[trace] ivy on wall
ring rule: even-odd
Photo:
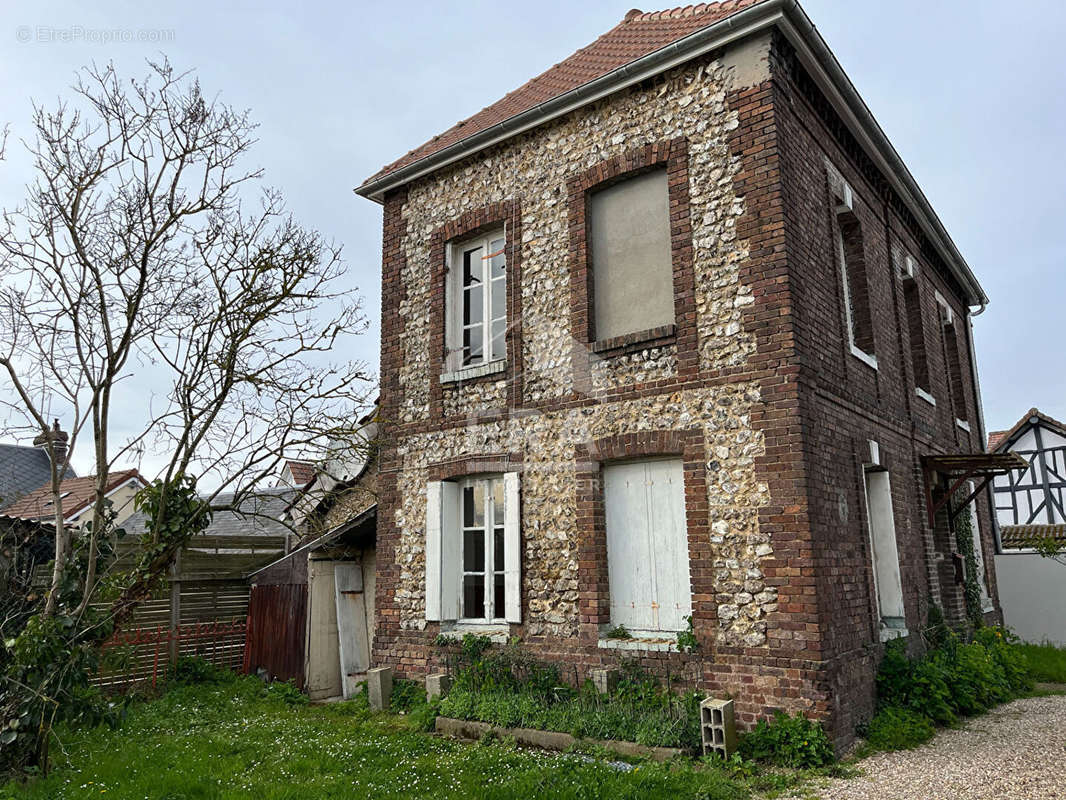
[[[953,522],[957,551],[964,559],[964,596],[967,614],[974,626],[980,628],[983,624],[983,615],[981,598],[979,569],[974,544],[974,522],[970,505],[966,503],[968,492],[961,490],[956,495],[953,502],[961,506]]]

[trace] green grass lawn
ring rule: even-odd
[[[749,797],[751,790],[782,789],[804,780],[800,775],[755,775],[747,770],[689,761],[666,765],[643,763],[631,772],[619,771],[604,760],[518,749],[505,743],[471,744],[445,740],[415,730],[409,718],[368,712],[364,701],[321,706],[292,706],[267,695],[258,680],[246,678],[219,685],[175,688],[158,700],[133,706],[126,721],[118,729],[60,730],[52,749],[53,767],[48,778],[0,787],[0,798],[118,798],[164,800],[251,798],[270,800],[317,798],[569,798],[589,800],[596,798],[702,798],[706,800]]]
[[[1037,682],[1066,683],[1066,650],[1047,643],[1042,644],[1023,644],[1019,646],[1027,657],[1031,676]]]

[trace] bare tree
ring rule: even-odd
[[[55,567],[43,615],[54,615],[74,536],[87,554],[79,579],[80,597],[72,613],[80,618],[100,586],[96,552],[108,525],[107,474],[145,446],[162,455],[161,492],[188,476],[214,476],[210,502],[224,489],[235,508],[288,453],[349,435],[370,385],[363,365],[333,358],[338,340],[366,328],[358,300],[336,287],[344,269],[338,248],[291,219],[278,192],[258,187],[262,171],[243,166],[256,139],[250,116],[204,96],[197,81],[164,63],[151,63],[145,80],[123,82],[112,66],[87,68],[77,80],[72,101],[52,110],[34,107],[35,138],[27,143],[36,173],[23,205],[2,215],[0,246],[0,401],[24,429],[39,434],[51,450],[51,415],[62,416],[70,433],[67,452],[53,459],[52,486],[56,528]],[[70,454],[80,442],[92,450],[95,496],[90,524],[73,532],[64,522],[60,486]],[[127,613],[168,565],[181,541],[169,541],[146,561],[147,569],[113,607]],[[116,442],[116,407],[129,407],[131,397],[139,398],[145,419]],[[166,502],[157,503],[154,536],[164,529]]]

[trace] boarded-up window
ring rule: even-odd
[[[924,323],[916,266],[911,258],[905,256],[904,279],[904,300],[909,347],[916,388],[929,395],[932,391],[926,349]]]
[[[869,470],[865,474],[866,501],[878,608],[883,635],[905,628],[902,584],[901,579],[889,473],[884,470]]]
[[[681,460],[655,460],[608,465],[604,469],[604,494],[607,535],[611,623],[638,632],[677,631],[686,627],[684,617],[691,614],[691,594],[682,464]]]
[[[942,312],[943,330],[943,338],[948,374],[950,391],[957,420],[967,423],[968,417],[960,345],[956,331],[956,324],[954,314],[949,315]]]
[[[674,299],[667,171],[660,169],[617,183],[590,196],[589,207],[591,260],[593,273],[594,331],[597,341],[627,334],[646,331],[674,323]]]

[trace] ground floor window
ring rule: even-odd
[[[905,617],[902,586],[892,500],[891,483],[888,471],[883,469],[874,469],[865,471],[865,492],[877,604],[883,637],[891,636],[893,632],[905,630]]]
[[[432,621],[454,621],[478,624],[521,622],[519,479],[517,472],[430,482],[427,488],[426,545],[426,618]]]
[[[692,613],[688,544],[682,462],[679,458],[609,464],[603,467],[604,496],[607,542],[611,623],[636,633],[677,632],[686,626],[685,617]]]

